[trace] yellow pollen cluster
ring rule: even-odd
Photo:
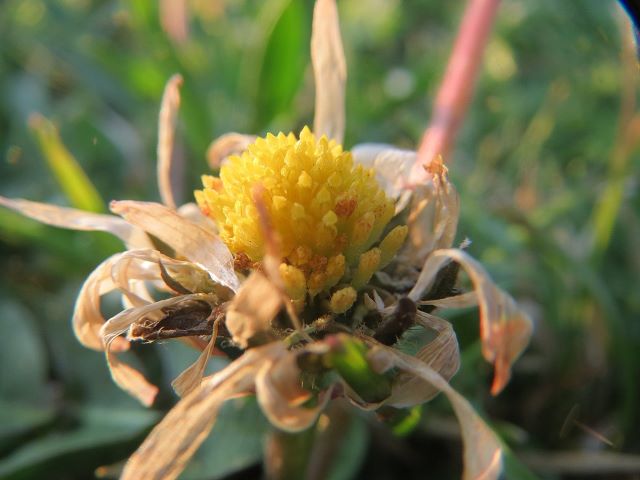
[[[324,137],[317,139],[306,126],[297,138],[293,133],[259,138],[239,156],[232,156],[221,169],[219,178],[207,175],[203,176],[204,189],[194,193],[202,212],[216,222],[221,238],[235,255],[259,263],[265,254],[265,247],[253,198],[254,186],[259,183],[264,189],[264,201],[273,227],[279,238],[284,261],[279,270],[292,301],[303,307],[308,295],[312,297],[341,283],[348,284],[357,290],[367,284],[374,272],[389,263],[405,239],[408,230],[405,226],[395,227],[381,242],[381,235],[394,213],[394,201],[387,197],[376,181],[374,171],[354,164],[351,154],[334,141]],[[355,293],[348,293],[342,287],[340,301],[334,298],[332,310],[346,311],[355,300]]]

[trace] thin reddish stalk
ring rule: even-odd
[[[487,42],[499,4],[501,0],[469,0],[458,33],[455,44],[434,104],[431,121],[423,136],[418,152],[418,157],[413,169],[411,178],[414,185],[424,182],[428,175],[426,169],[432,160],[440,155],[447,161],[449,152],[454,142],[472,96],[476,78],[480,67],[483,52]]]

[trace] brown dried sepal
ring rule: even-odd
[[[143,319],[131,327],[129,334],[130,340],[140,340],[148,342],[173,338],[192,336],[211,335],[213,330],[213,323],[217,317],[223,314],[223,309],[219,307],[214,307],[210,304],[201,300],[189,300],[178,304],[165,307],[161,310],[164,315],[159,321],[154,319]]]
[[[229,305],[225,323],[235,342],[243,348],[269,342],[274,339],[272,331],[272,322],[282,307],[282,297],[278,289],[262,273],[254,271],[243,285]]]

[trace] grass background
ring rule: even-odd
[[[491,368],[481,360],[475,310],[453,316],[463,349],[463,367],[453,382],[493,424],[516,455],[508,457],[507,478],[577,478],[551,465],[555,454],[569,450],[578,452],[567,465],[584,466],[598,452],[631,454],[639,448],[640,297],[636,291],[640,274],[640,201],[637,182],[640,121],[635,112],[638,72],[622,11],[614,0],[537,1],[504,0],[485,57],[482,75],[455,151],[447,161],[463,201],[459,238],[472,238],[471,253],[532,313],[537,328],[531,347],[516,366],[512,383],[497,399],[488,396]],[[308,53],[312,5],[310,0],[188,0],[188,33],[184,38],[163,28],[157,2],[101,0],[7,0],[0,4],[0,193],[4,195],[104,211],[109,199],[158,199],[155,180],[156,121],[163,85],[173,72],[184,76],[177,148],[186,165],[178,182],[184,202],[206,169],[205,152],[210,140],[226,132],[296,131],[313,120],[313,86]],[[106,256],[119,250],[119,244],[104,234],[62,231],[28,221],[3,209],[0,217],[0,478],[88,478],[97,467],[123,460],[175,399],[166,385],[195,355],[171,343],[134,350],[133,355],[164,389],[154,410],[142,409],[111,383],[102,356],[76,345],[69,326],[73,302],[83,278]],[[414,148],[422,133],[457,30],[464,3],[433,0],[339,0],[348,68],[346,147],[369,140]],[[445,402],[438,400],[413,413],[419,418],[414,429],[399,438],[369,417],[352,417],[332,478],[373,478],[455,478],[460,474],[460,449]],[[252,401],[229,403],[224,415],[184,478],[256,477],[266,423]],[[638,478],[609,469],[598,478]],[[612,446],[578,425],[600,432]]]

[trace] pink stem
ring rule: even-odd
[[[423,136],[418,152],[418,157],[412,171],[411,180],[413,184],[419,184],[425,181],[429,175],[426,169],[433,159],[441,155],[446,159],[453,144],[471,99],[482,56],[499,4],[501,0],[469,0],[448,65],[434,104],[431,121]]]

